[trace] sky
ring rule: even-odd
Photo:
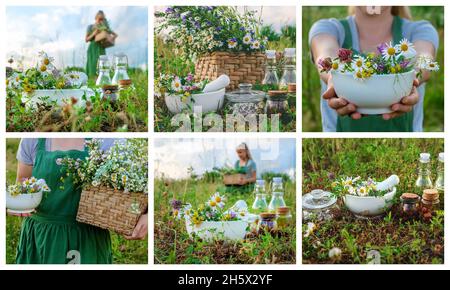
[[[163,174],[166,178],[175,179],[182,179],[188,177],[188,168],[192,166],[195,174],[200,175],[206,171],[216,167],[233,166],[238,159],[235,148],[242,142],[246,142],[257,166],[257,173],[258,177],[264,172],[286,173],[293,178],[295,178],[296,155],[294,139],[254,139],[213,139],[209,138],[205,139],[156,139],[154,151],[155,157],[155,176],[160,178]]]
[[[296,25],[296,11],[295,6],[245,6],[246,9],[251,10],[256,10],[258,17],[261,13],[261,18],[264,25],[272,25],[276,32],[280,32],[281,28],[287,24],[290,25]],[[167,6],[160,6],[155,8],[156,11],[164,11]],[[244,10],[244,6],[238,6],[238,10],[242,11]]]
[[[123,52],[128,55],[130,67],[146,67],[148,63],[148,8],[137,6],[108,7],[88,6],[78,6],[74,7],[66,6],[8,6],[6,10],[7,26],[7,57],[23,58],[24,65],[34,65],[38,51],[43,50],[54,57],[58,68],[69,66],[85,66],[87,49],[88,45],[85,41],[85,36],[88,25],[93,24],[96,12],[100,9],[104,11],[112,29],[119,35],[115,46],[106,50],[107,54],[112,56],[115,52]]]

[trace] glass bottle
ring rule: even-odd
[[[292,216],[290,212],[290,208],[288,207],[279,207],[276,212],[277,216],[276,223],[277,221],[277,228],[280,229],[289,227],[292,223]]]
[[[261,213],[260,216],[260,220],[257,228],[258,232],[263,231],[273,231],[277,229],[276,214],[274,213]]]
[[[130,79],[127,72],[128,66],[128,56],[123,53],[119,53],[114,55],[115,70],[114,75],[112,80],[112,84],[117,85],[118,85],[120,80],[128,80]]]
[[[274,88],[278,86],[279,82],[278,73],[277,75],[276,58],[276,51],[274,50],[267,50],[266,53],[266,60],[267,58],[265,76],[262,82],[263,85],[268,85],[272,87],[273,86]]]
[[[430,164],[430,154],[428,153],[421,153],[420,155],[418,173],[418,177],[415,184],[417,192],[422,193],[424,189],[429,189],[433,187],[433,184],[431,179]]]
[[[283,197],[284,193],[283,186],[282,178],[280,177],[274,177],[272,183],[272,197],[268,207],[269,211],[269,212],[276,213],[277,209],[280,207],[285,207],[286,205]]]
[[[252,208],[256,213],[261,213],[266,212],[268,207],[266,199],[265,182],[264,180],[257,180],[255,186],[255,191],[254,189],[255,195],[255,199]]]
[[[296,82],[296,64],[295,60],[296,50],[295,48],[285,48],[284,55],[284,63],[283,72],[282,76],[280,80],[279,87],[280,90],[287,90],[289,84],[295,84]]]
[[[437,168],[437,178],[435,184],[435,188],[439,190],[440,191],[444,191],[444,154],[442,151],[440,154],[439,152],[439,156],[438,160],[439,160]]]
[[[286,91],[279,91],[269,90],[265,108],[265,113],[269,115],[276,114],[283,114],[287,112],[288,112],[289,108],[289,103],[288,103]]]
[[[401,208],[402,216],[407,219],[417,217],[419,213],[420,205],[420,199],[419,195],[412,193],[403,193],[400,198],[401,204]]]
[[[101,87],[105,85],[110,85],[111,83],[111,79],[110,75],[111,65],[108,56],[104,55],[100,55],[98,61],[97,66],[99,73],[96,81],[96,85],[97,87]]]

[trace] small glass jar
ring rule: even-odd
[[[302,196],[302,200],[303,218],[305,221],[312,220],[328,220],[333,218],[333,210],[338,210],[337,199],[332,193],[324,191],[321,189],[316,189]]]
[[[241,116],[246,117],[249,115],[253,115],[262,114],[264,111],[264,104],[263,100],[265,99],[266,93],[261,91],[252,90],[252,84],[244,83],[240,84],[238,90],[227,93],[226,96],[228,103],[227,108],[230,113],[236,116]]]
[[[118,92],[118,86],[116,85],[104,85],[102,88],[102,97],[103,99],[107,99],[111,101],[115,101],[117,100]]]
[[[273,231],[277,229],[276,215],[275,213],[271,213],[265,212],[267,213],[261,213],[260,216],[260,220],[258,226],[258,231]]]
[[[411,218],[415,217],[419,214],[420,206],[420,198],[417,194],[411,193],[403,193],[400,198],[401,202],[401,207],[402,215],[406,218]]]
[[[439,200],[439,194],[437,189],[427,189],[423,191],[422,198],[422,207],[426,208],[432,213],[439,208],[440,201]]]
[[[270,212],[275,214],[278,208],[281,207],[285,207],[286,205],[285,201],[284,200],[284,195],[283,182],[281,177],[274,177],[272,181],[272,196],[268,208]]]
[[[97,87],[101,87],[105,85],[110,85],[112,81],[110,76],[111,66],[108,56],[104,55],[100,55],[97,64],[97,68],[99,73],[96,81],[96,85]]]
[[[268,91],[268,98],[266,103],[265,112],[265,113],[269,115],[276,114],[281,114],[286,113],[289,109],[289,105],[287,99],[287,91],[283,91],[273,90],[272,91]]]
[[[292,216],[290,212],[290,208],[288,207],[279,207],[277,210],[277,219],[276,217],[277,227],[278,229],[282,229],[288,227],[292,224]]]

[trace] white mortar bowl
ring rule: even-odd
[[[362,81],[355,80],[352,73],[331,72],[335,91],[337,95],[356,105],[358,113],[371,115],[388,113],[392,112],[390,107],[394,104],[399,102],[404,97],[410,95],[413,86],[413,82],[416,77],[416,72],[413,70],[409,72],[398,74],[374,75],[367,79]]]
[[[362,197],[348,194],[344,196],[343,200],[345,205],[352,213],[358,217],[366,218],[375,217],[379,216],[385,213],[385,211],[391,208],[392,206],[396,191],[395,187],[389,192],[381,197]]]
[[[206,241],[221,240],[239,241],[244,239],[247,233],[247,230],[249,226],[248,222],[240,220],[236,221],[227,221],[221,222],[209,221],[203,222],[199,225],[195,225],[188,219],[186,219],[186,224],[187,232],[191,235],[196,234],[200,238]]]
[[[187,98],[186,102],[181,101],[181,96],[177,95],[169,95],[165,96],[165,102],[167,107],[172,114],[177,114],[182,112],[187,106],[187,104],[190,104],[192,108],[194,106],[201,107],[202,113],[215,112],[223,107],[224,101],[225,92],[225,88],[217,91],[206,93],[194,94]]]
[[[43,196],[43,191],[31,194],[20,194],[16,196],[12,196],[8,191],[6,194],[6,207],[8,210],[8,212],[19,214],[30,213],[34,211],[39,205],[41,201]]]

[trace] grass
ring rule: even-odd
[[[252,234],[241,242],[230,242],[216,241],[208,243],[197,238],[190,238],[186,230],[184,221],[178,221],[171,217],[170,199],[177,198],[194,206],[206,201],[217,189],[222,190],[223,186],[220,181],[212,179],[208,180],[202,179],[190,179],[174,181],[155,179],[155,231],[154,258],[156,264],[291,264],[295,263],[296,243],[294,226],[288,228],[273,235],[266,233],[260,235]],[[295,183],[287,182],[284,198],[288,206],[291,206],[294,222],[295,220]],[[228,199],[227,205],[232,206],[236,201],[241,199],[245,200],[250,208],[253,201],[253,194],[234,192],[226,195]]]
[[[136,241],[130,241],[125,239],[121,236],[114,233],[111,233],[113,260],[114,264],[148,264],[148,240]],[[21,226],[22,222],[22,218],[19,217],[7,216],[6,221],[6,263],[11,264],[15,263],[16,250],[18,245]],[[17,165],[16,154],[20,139],[7,139],[6,146],[6,179],[9,184],[15,182]]]
[[[129,74],[133,82],[134,89],[129,89],[120,94],[119,99],[114,102],[102,99],[99,93],[95,94],[84,107],[76,106],[70,101],[63,105],[48,102],[34,109],[25,109],[20,96],[11,91],[7,92],[6,105],[6,126],[8,132],[31,132],[35,131],[44,132],[115,132],[119,131],[144,132],[148,131],[148,72],[137,69],[130,69]],[[92,88],[96,80],[89,80],[89,84]]]
[[[164,42],[160,36],[155,35],[154,63],[155,77],[159,77],[159,73],[181,75],[186,75],[190,72],[195,72],[195,63],[191,60],[182,60],[176,52],[177,49],[172,45]],[[188,110],[183,114],[183,118],[173,118],[173,114],[168,111],[163,97],[154,96],[154,110],[155,114],[154,121],[154,126],[155,132],[192,131],[194,131],[195,125],[199,118],[194,118],[194,115]],[[258,131],[263,132],[267,131],[296,132],[296,96],[292,94],[288,96],[289,110],[280,116],[278,126],[272,126],[272,120],[268,115],[263,125],[258,126]],[[232,126],[231,129],[227,129],[226,115],[231,113],[229,108],[226,103],[223,108],[216,113],[221,118],[223,122],[219,123],[208,124],[207,119],[214,114],[203,114],[202,118],[203,122],[201,128],[203,132],[214,130],[225,131],[249,131],[248,124],[244,129],[237,126]],[[268,49],[273,49],[278,51],[282,51],[288,47],[295,47],[295,27],[290,26],[286,26],[280,36],[276,35],[275,40],[268,42]],[[275,33],[269,25],[265,27],[265,34]],[[253,89],[258,89],[266,91],[269,89],[260,85],[255,85]],[[280,66],[279,77],[281,78],[282,71]],[[257,119],[261,122],[261,117]],[[179,122],[180,119],[184,121]]]
[[[313,189],[319,188],[329,190],[334,177],[358,175],[363,177],[386,178],[392,174],[397,174],[400,179],[394,205],[383,218],[364,220],[355,218],[343,205],[342,200],[338,201],[339,209],[334,211],[333,219],[323,221],[312,220],[316,227],[312,234],[303,238],[303,263],[310,264],[327,263],[339,263],[352,264],[369,263],[371,259],[369,253],[374,250],[380,254],[380,262],[386,264],[442,264],[444,260],[444,193],[440,193],[440,209],[435,213],[430,221],[419,218],[411,220],[405,220],[401,218],[399,201],[398,196],[405,192],[420,193],[414,188],[419,152],[429,152],[432,157],[432,177],[435,178],[438,153],[444,151],[444,139],[303,139],[303,193],[309,192]],[[336,247],[342,250],[341,259],[329,258],[329,251]],[[306,221],[302,227],[305,234],[307,227]]]
[[[302,44],[303,48],[302,55],[302,127],[304,132],[315,132],[322,131],[320,107],[320,85],[319,76],[316,68],[311,61],[308,40],[308,33],[313,23],[320,19],[329,18],[335,18],[340,19],[347,16],[347,9],[345,6],[333,7],[311,7],[303,7],[302,26]],[[431,131],[440,132],[444,131],[444,44],[444,11],[443,7],[423,7],[415,6],[410,7],[414,20],[418,20],[425,19],[431,22],[438,31],[439,35],[440,43],[436,58],[440,66],[440,70],[432,75],[430,79],[427,83],[424,104],[424,131]]]

